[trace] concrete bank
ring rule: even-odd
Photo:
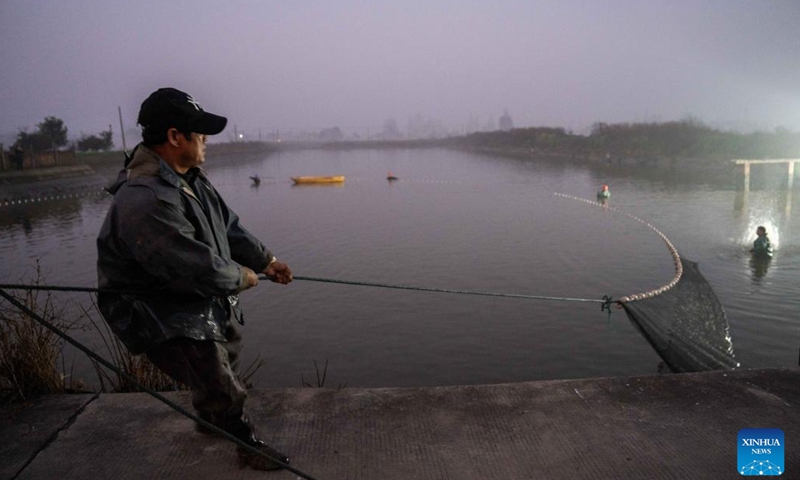
[[[800,368],[635,377],[530,382],[515,384],[421,388],[272,389],[251,391],[250,412],[261,427],[262,435],[276,448],[289,454],[294,467],[319,479],[460,479],[740,479],[737,469],[737,433],[744,428],[780,428],[785,434],[784,478],[800,478]],[[250,478],[297,479],[288,471],[260,472],[239,466],[233,446],[221,439],[196,433],[190,421],[146,394],[41,396],[34,405],[0,424],[0,479],[155,479]],[[178,404],[190,406],[187,392],[168,394]]]

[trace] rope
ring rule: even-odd
[[[611,296],[604,296],[603,299],[596,299],[565,297],[531,295],[473,291],[446,289],[426,287],[406,285],[399,285],[345,280],[302,276],[293,276],[294,280],[328,283],[359,286],[417,291],[478,296],[484,296],[538,300],[582,302],[599,302],[603,304],[611,303]],[[263,276],[259,277],[263,279],[269,279],[269,277]]]
[[[611,297],[607,295],[600,299],[530,295],[460,290],[435,288],[418,286],[389,284],[304,276],[293,276],[294,280],[326,283],[359,286],[427,292],[466,295],[553,301],[588,302],[601,303],[601,308],[604,312],[610,304],[614,303]],[[14,284],[0,284],[0,289],[19,290],[36,290],[95,293],[146,294],[152,294],[158,292],[150,291],[122,290],[118,289],[103,289],[90,287]],[[265,275],[258,275],[262,281],[271,279]]]
[[[283,468],[307,480],[316,480],[315,478],[251,446],[220,428],[198,417],[160,394],[145,387],[127,372],[119,368],[66,334],[21,303],[17,299],[5,292],[4,287],[0,285],[0,295],[23,312],[79,350],[100,364],[119,375],[142,391],[147,393],[170,407],[176,411],[196,422],[204,427],[244,448],[250,452],[267,458]],[[85,291],[89,289],[79,288],[59,287],[55,290]],[[31,290],[47,290],[37,285],[25,287]],[[96,291],[99,289],[91,289]]]
[[[93,196],[100,196],[107,193],[103,188],[102,189],[78,193],[41,194],[38,196],[21,196],[3,199],[0,203],[0,206],[10,206],[19,205],[57,200],[77,199],[78,198]]]
[[[620,298],[619,303],[623,303],[646,299],[662,294],[674,287],[682,277],[683,269],[680,256],[677,250],[669,239],[659,230],[651,224],[631,214],[618,209],[601,204],[587,199],[559,193],[555,193],[555,195],[563,198],[567,198],[608,209],[624,215],[645,225],[659,235],[666,244],[673,258],[675,269],[675,275],[671,281],[659,288],[645,292],[624,296]]]
[[[57,286],[39,285],[13,284],[0,284],[0,289],[13,290],[51,291],[79,292],[94,293],[104,292],[111,293],[139,293],[132,291],[127,291],[108,289],[101,289],[94,287]]]

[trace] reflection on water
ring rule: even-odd
[[[685,172],[602,166],[584,167],[559,161],[505,159],[445,150],[409,150],[297,151],[235,161],[208,158],[209,176],[244,224],[299,275],[451,289],[588,298],[616,297],[657,288],[671,279],[675,270],[663,241],[648,228],[614,211],[556,199],[554,191],[594,200],[599,185],[609,184],[614,208],[637,215],[663,231],[681,252],[697,262],[726,312],[737,360],[745,367],[794,366],[798,347],[800,250],[792,197],[754,182],[745,206],[737,207],[736,185],[719,175],[686,179]],[[267,362],[255,379],[259,386],[300,386],[300,376],[314,377],[313,360],[329,360],[329,383],[356,386],[445,385],[656,373],[660,358],[620,311],[609,320],[596,304],[542,302],[400,291],[298,282],[281,289],[265,282],[241,297],[247,317],[245,363],[259,353]],[[0,210],[0,277],[16,281],[30,272],[34,261],[39,258],[49,283],[94,286],[96,255],[94,242],[109,203],[103,196]],[[756,225],[766,225],[776,249],[774,261],[764,267],[748,263]],[[348,181],[338,188],[292,188],[291,176],[345,174]],[[399,179],[387,183],[387,171]]]
[[[83,286],[91,286],[97,283],[93,273],[95,256],[94,241],[107,206],[108,196],[91,195],[87,197],[0,207],[0,255],[3,259],[0,269],[0,278],[16,283],[24,278],[29,279],[37,260],[41,261],[45,272],[56,279]]]
[[[766,275],[772,258],[753,255],[750,259],[750,266],[753,271],[752,277],[754,282],[760,282],[762,278]]]
[[[758,226],[764,226],[769,234],[771,244],[775,249],[780,248],[782,232],[791,229],[791,215],[787,213],[781,202],[787,196],[782,192],[772,193],[764,193],[760,195],[752,195],[755,197],[745,207],[737,211],[741,231],[740,242],[751,245],[756,237],[755,232]]]
[[[747,246],[748,254],[757,236],[756,231],[759,226],[765,227],[769,240],[774,252],[774,257],[764,257],[750,254],[748,263],[752,272],[751,279],[754,284],[761,284],[767,275],[773,259],[780,265],[782,255],[789,261],[794,255],[790,252],[796,244],[796,235],[792,235],[792,192],[784,186],[764,191],[746,192],[740,190],[736,192],[734,208],[738,215],[738,222],[741,231],[740,242]]]
[[[788,180],[784,164],[769,164],[759,166],[755,172],[760,173],[751,181],[760,188],[754,192],[749,185],[742,185],[742,179],[736,180],[739,182],[734,199],[734,209],[739,215],[740,221],[746,229],[745,238],[751,238],[757,226],[762,225],[767,228],[773,248],[778,248],[781,242],[781,232],[791,230],[790,222],[792,217],[794,169],[790,167]]]

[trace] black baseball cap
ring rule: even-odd
[[[145,131],[164,131],[173,127],[183,131],[209,135],[216,135],[224,129],[227,123],[227,118],[204,111],[198,102],[190,95],[174,88],[161,88],[154,92],[142,103],[139,113],[137,122],[144,127]]]

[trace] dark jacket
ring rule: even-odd
[[[100,292],[97,303],[107,323],[132,353],[140,353],[165,340],[176,337],[224,341],[223,330],[231,315],[242,319],[236,296],[245,280],[241,264],[259,273],[265,269],[273,256],[261,242],[240,225],[238,216],[228,208],[200,168],[194,168],[181,177],[147,147],[140,145],[134,151],[132,160],[109,190],[114,198],[98,237],[98,284],[101,289],[123,290],[127,293]]]
[[[766,234],[762,235],[760,234],[754,242],[753,249],[751,249],[751,252],[760,257],[769,258],[773,256],[773,250],[770,242]]]

